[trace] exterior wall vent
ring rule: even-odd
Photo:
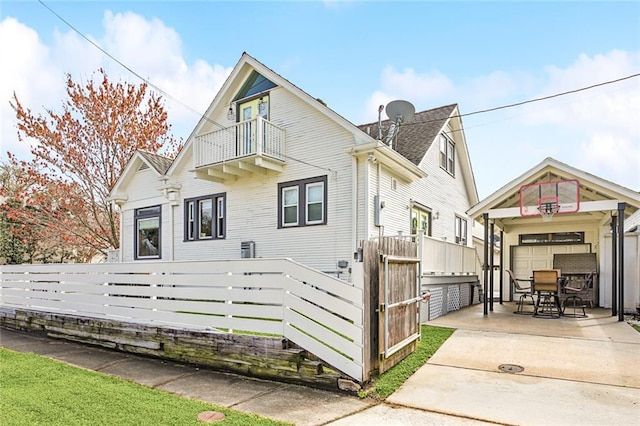
[[[241,258],[255,258],[255,242],[253,241],[245,241],[241,242]]]

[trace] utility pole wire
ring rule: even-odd
[[[48,6],[41,0],[37,1],[79,35],[110,58],[134,75],[165,96],[177,102],[186,108],[199,115],[201,119],[204,119],[225,130],[225,126],[207,117],[202,113],[176,98],[140,75],[116,58],[86,36]],[[598,87],[611,84],[638,77],[640,73],[636,73],[628,76],[580,88],[515,103],[457,115],[448,118],[458,118],[491,112],[546,100],[588,90]],[[422,124],[440,120],[426,120],[424,121],[417,121],[405,123],[404,126]]]

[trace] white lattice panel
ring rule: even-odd
[[[447,298],[447,312],[455,311],[460,309],[460,291],[459,286],[452,285],[448,287]]]
[[[429,313],[428,320],[432,320],[437,318],[447,312],[443,312],[444,297],[444,293],[443,288],[431,288],[430,291],[431,297],[429,301]]]
[[[462,284],[460,287],[460,305],[461,307],[468,306],[469,304],[471,293],[471,285],[467,284]]]

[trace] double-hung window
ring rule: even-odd
[[[278,228],[307,226],[327,224],[327,176],[321,176],[302,180],[287,182],[278,184]]]
[[[214,239],[224,239],[226,236],[226,220],[225,216],[226,204],[226,195],[223,193],[188,199],[185,200],[185,241],[205,240]]]
[[[135,228],[136,228],[134,243],[135,250],[134,257],[136,260],[151,259],[157,259],[161,258],[161,206],[153,206],[151,207],[139,208],[134,211]]]
[[[440,167],[442,168],[455,177],[455,147],[454,143],[449,136],[444,133],[440,133]]]
[[[467,221],[459,216],[455,216],[455,243],[460,244],[466,245],[467,239]]]

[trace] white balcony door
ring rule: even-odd
[[[267,94],[263,96],[239,104],[240,118],[240,125],[238,128],[238,145],[237,143],[238,156],[255,154],[257,151],[256,140],[256,134],[257,128],[254,120],[259,116],[268,121],[269,107],[269,98]],[[262,133],[264,140],[264,131]]]

